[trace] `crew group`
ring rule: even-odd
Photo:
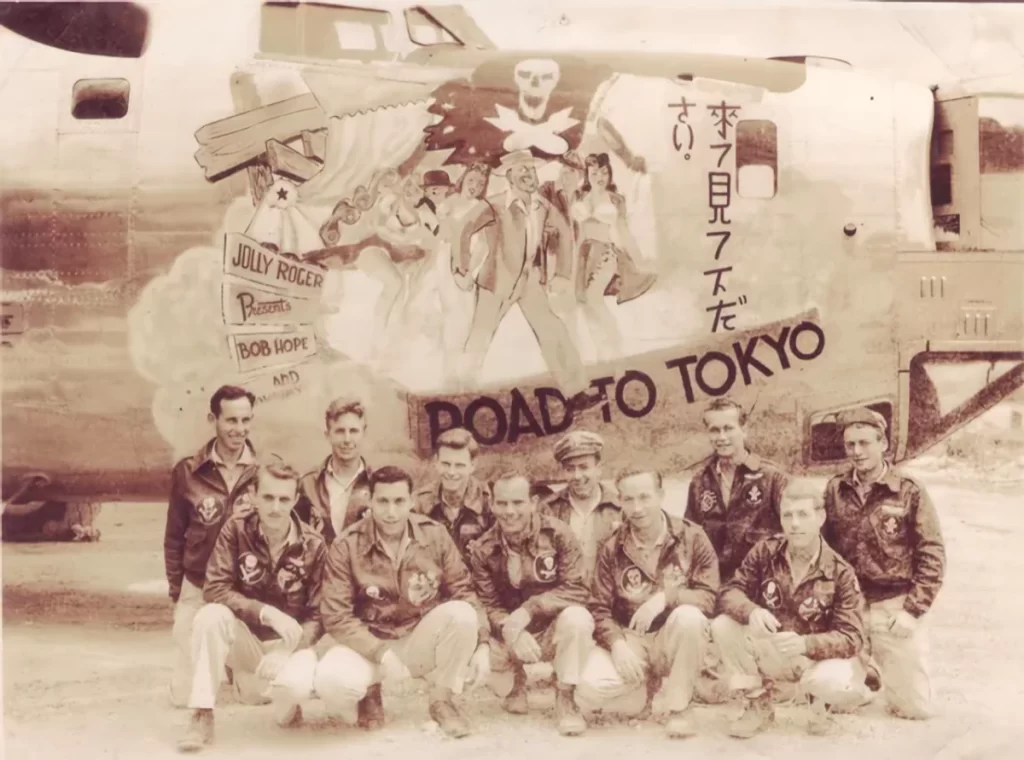
[[[661,473],[641,467],[620,472],[613,488],[601,481],[601,437],[583,430],[567,434],[553,449],[568,483],[563,491],[545,494],[523,471],[503,472],[486,485],[473,475],[478,446],[469,431],[452,428],[438,439],[434,460],[439,482],[423,490],[398,466],[370,467],[360,452],[368,417],[359,400],[337,399],[327,410],[325,435],[332,451],[320,467],[302,477],[278,458],[258,462],[248,438],[255,398],[245,389],[224,385],[211,398],[209,418],[216,437],[174,468],[164,547],[170,595],[175,602],[172,702],[193,712],[179,749],[193,752],[212,742],[214,699],[228,676],[243,702],[272,703],[280,726],[300,725],[303,702],[318,696],[330,714],[372,730],[384,724],[381,684],[422,676],[429,682],[429,714],[447,735],[460,738],[471,731],[455,697],[487,682],[510,714],[528,712],[526,664],[550,661],[554,669],[556,726],[563,735],[581,734],[590,710],[648,716],[660,691],[668,736],[687,737],[698,731],[690,704],[743,698],[744,711],[731,725],[731,735],[750,738],[774,719],[774,702],[784,693],[808,705],[808,731],[819,735],[833,729],[832,712],[854,710],[883,695],[892,714],[906,718],[927,718],[932,698],[926,660],[926,617],[942,583],[945,555],[937,515],[924,489],[886,463],[886,421],[870,408],[855,409],[839,417],[850,468],[829,481],[823,495],[800,490],[775,464],[746,450],[746,414],[727,398],[714,399],[702,416],[714,453],[690,482],[684,519],[668,514]]]

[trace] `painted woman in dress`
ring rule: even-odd
[[[377,173],[368,189],[358,187],[352,198],[340,201],[320,231],[321,238],[329,247],[315,254],[315,258],[327,265],[343,269],[355,268],[374,279],[381,285],[374,316],[374,344],[385,350],[387,328],[394,325],[396,308],[403,302],[406,289],[406,274],[416,278],[421,262],[427,258],[433,245],[433,237],[423,224],[416,206],[422,196],[422,186],[415,175],[401,179],[393,169]],[[342,239],[354,241],[340,245]]]
[[[623,340],[614,315],[604,300],[606,296],[615,295],[620,305],[649,291],[656,279],[656,274],[639,271],[634,259],[639,258],[639,249],[629,229],[625,199],[616,190],[608,153],[589,154],[585,161],[585,174],[570,210],[576,228],[579,254],[576,279],[576,296],[586,315],[599,361],[612,360],[624,356]]]
[[[440,245],[434,269],[442,314],[442,340],[445,380],[451,387],[459,384],[458,361],[467,338],[475,304],[475,290],[472,286],[472,280],[488,252],[486,236],[476,235],[471,242],[471,258],[468,282],[457,283],[453,271],[450,242],[460,230],[466,216],[485,196],[490,175],[490,167],[484,164],[476,163],[468,166],[455,185],[455,192],[447,198],[438,211],[441,227],[439,234]]]

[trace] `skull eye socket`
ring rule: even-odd
[[[546,81],[550,81],[554,78],[553,74],[549,73],[542,75],[542,78]]]
[[[517,73],[517,74],[520,79],[526,80],[530,79],[531,75],[531,73],[526,71],[521,71]]]

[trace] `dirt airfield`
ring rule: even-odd
[[[531,692],[532,715],[522,717],[503,714],[495,697],[485,688],[462,699],[478,733],[458,742],[442,737],[427,717],[425,701],[417,696],[386,696],[389,725],[373,734],[328,722],[318,701],[306,707],[307,725],[287,732],[274,726],[268,708],[234,704],[228,697],[216,716],[216,743],[200,755],[209,758],[334,758],[344,755],[391,760],[410,758],[517,758],[521,756],[598,759],[642,751],[647,758],[708,757],[720,753],[741,760],[776,758],[1007,760],[1024,756],[1024,728],[1018,727],[1024,704],[1024,613],[1019,586],[1024,578],[1024,516],[1019,479],[994,483],[934,464],[913,470],[926,483],[941,515],[948,553],[947,581],[930,616],[933,677],[937,714],[930,722],[899,721],[886,717],[879,704],[839,718],[840,734],[822,739],[804,735],[802,710],[782,706],[774,729],[745,743],[728,738],[725,728],[740,705],[696,708],[704,734],[687,741],[668,741],[657,724],[601,719],[581,738],[561,738],[552,726],[553,694],[549,687]],[[162,554],[163,504],[107,504],[98,522],[104,536],[98,544],[3,544],[3,685],[5,754],[6,758],[151,759],[178,757],[174,744],[189,714],[170,708],[165,697],[170,661],[171,604],[164,594]],[[670,493],[670,511],[681,511],[684,483],[675,483]]]

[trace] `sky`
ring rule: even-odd
[[[1024,91],[1024,5],[833,2],[803,2],[646,0],[635,5],[607,0],[468,0],[462,3],[496,45],[502,49],[579,51],[608,49],[653,52],[703,52],[758,56],[811,54],[841,58],[857,66],[927,85],[966,80],[975,86],[1011,87]],[[233,112],[228,83],[233,67],[249,58],[257,29],[259,0],[151,0],[153,35],[142,66],[145,83],[145,108],[141,123],[148,140],[141,148],[150,175],[195,173],[193,130]],[[68,54],[40,48],[0,28],[0,102],[17,103],[15,116],[0,123],[8,158],[0,158],[0,174],[18,178],[31,168],[26,159],[41,133],[50,133],[59,104],[43,102],[69,89],[64,81],[52,80],[46,89],[38,78],[17,83],[12,71],[50,66]],[[400,11],[403,5],[374,3]]]

